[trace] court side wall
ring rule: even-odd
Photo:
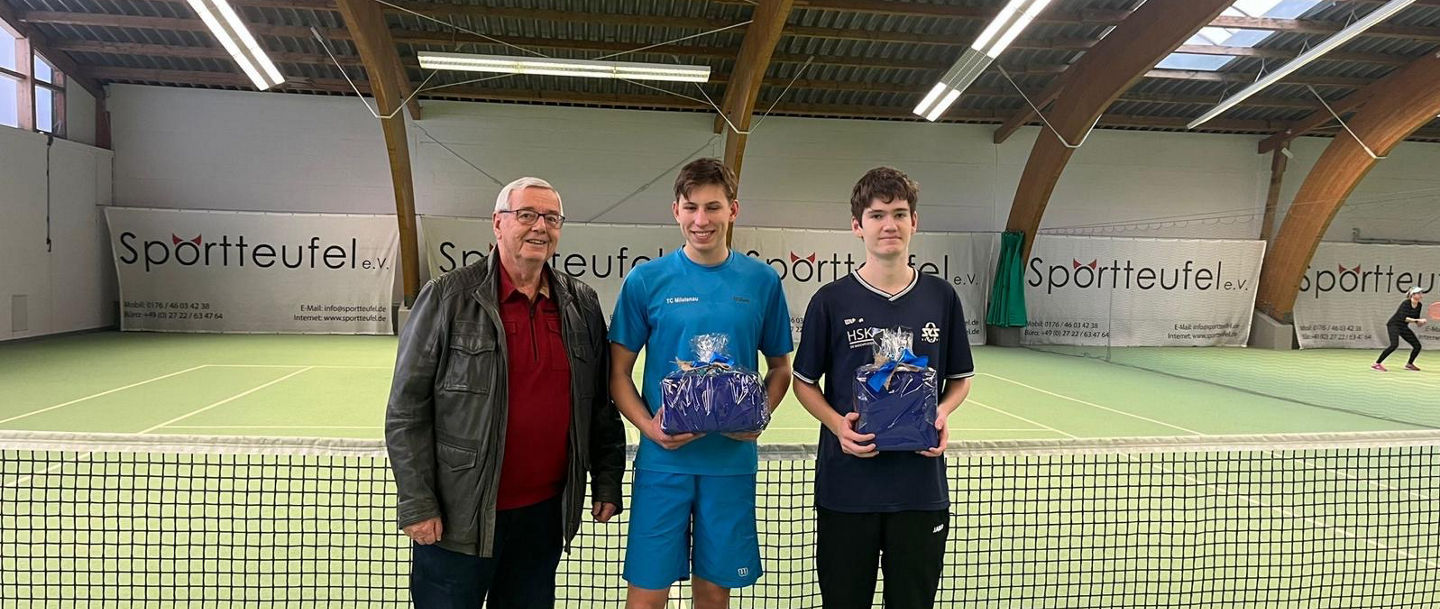
[[[116,201],[118,205],[279,211],[393,213],[394,205],[380,127],[358,98],[114,85],[109,103],[116,156]],[[426,214],[486,216],[502,183],[522,175],[539,175],[557,184],[573,221],[669,224],[672,181],[677,168],[692,157],[723,154],[724,139],[712,133],[713,114],[426,101],[423,121],[407,121],[418,211]],[[993,126],[771,117],[755,127],[744,160],[741,222],[752,226],[848,228],[850,188],[865,170],[885,163],[905,170],[922,185],[922,230],[997,231],[1005,226],[1014,192],[1035,137],[1052,135],[1027,127],[1001,146],[991,143]],[[1050,204],[1044,226],[1054,228],[1103,223],[1109,226],[1077,232],[1144,237],[1257,238],[1268,175],[1268,159],[1254,153],[1255,137],[1098,130],[1069,164]]]
[[[110,203],[112,152],[57,138],[48,151],[48,184],[46,135],[0,127],[0,234],[0,340],[104,327],[114,324],[115,281],[103,217],[98,206]]]
[[[1351,242],[1357,229],[1363,239],[1440,242],[1440,143],[1403,142],[1384,159],[1377,162],[1336,214],[1323,238],[1324,241]],[[1294,198],[1305,177],[1332,140],[1328,138],[1308,137],[1296,140],[1290,147],[1295,158],[1289,162],[1281,200],[1281,211],[1276,226],[1295,202]]]

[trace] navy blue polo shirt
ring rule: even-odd
[[[842,415],[853,411],[853,384],[856,368],[873,361],[872,334],[878,330],[900,326],[914,332],[912,352],[927,358],[943,384],[974,375],[964,314],[957,292],[941,278],[917,272],[909,285],[893,296],[870,285],[855,272],[822,287],[809,302],[793,367],[794,375],[801,381],[819,385],[830,405]],[[949,500],[944,458],[926,457],[912,452],[884,452],[874,458],[860,458],[842,453],[836,435],[822,425],[819,438],[816,478],[816,505],[830,510],[857,513],[948,509]]]

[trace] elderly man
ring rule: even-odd
[[[398,492],[398,524],[414,543],[411,590],[416,607],[480,608],[486,601],[491,609],[553,607],[555,575],[560,556],[578,531],[587,470],[591,473],[592,517],[604,523],[620,511],[625,438],[617,411],[609,402],[606,326],[595,291],[582,282],[556,272],[547,264],[554,254],[564,220],[561,197],[548,182],[522,177],[501,189],[491,222],[497,245],[488,258],[431,280],[420,292],[401,336],[386,420],[386,438]]]

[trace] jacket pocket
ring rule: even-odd
[[[444,520],[444,537],[460,544],[476,543],[478,521],[481,510],[481,492],[485,469],[480,461],[478,448],[470,448],[438,439],[435,445],[437,467],[437,493]]]
[[[451,473],[475,468],[478,458],[478,450],[468,449],[441,442],[436,442],[436,457],[438,462]]]
[[[448,356],[448,361],[441,387],[444,390],[483,394],[489,394],[495,377],[495,367],[498,361],[496,339],[478,333],[451,334]]]

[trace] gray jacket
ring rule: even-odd
[[[401,336],[386,418],[386,442],[398,492],[397,522],[401,528],[439,515],[444,529],[438,546],[457,552],[489,557],[493,549],[497,498],[508,410],[506,342],[498,307],[498,259],[493,256],[432,280],[420,292]],[[595,291],[582,282],[551,271],[547,264],[545,272],[560,311],[562,335],[570,361],[571,417],[567,482],[562,497],[566,550],[578,530],[582,514],[586,473],[590,471],[592,500],[622,505],[621,482],[624,469],[625,445],[623,427],[608,392],[608,345],[604,320]]]

